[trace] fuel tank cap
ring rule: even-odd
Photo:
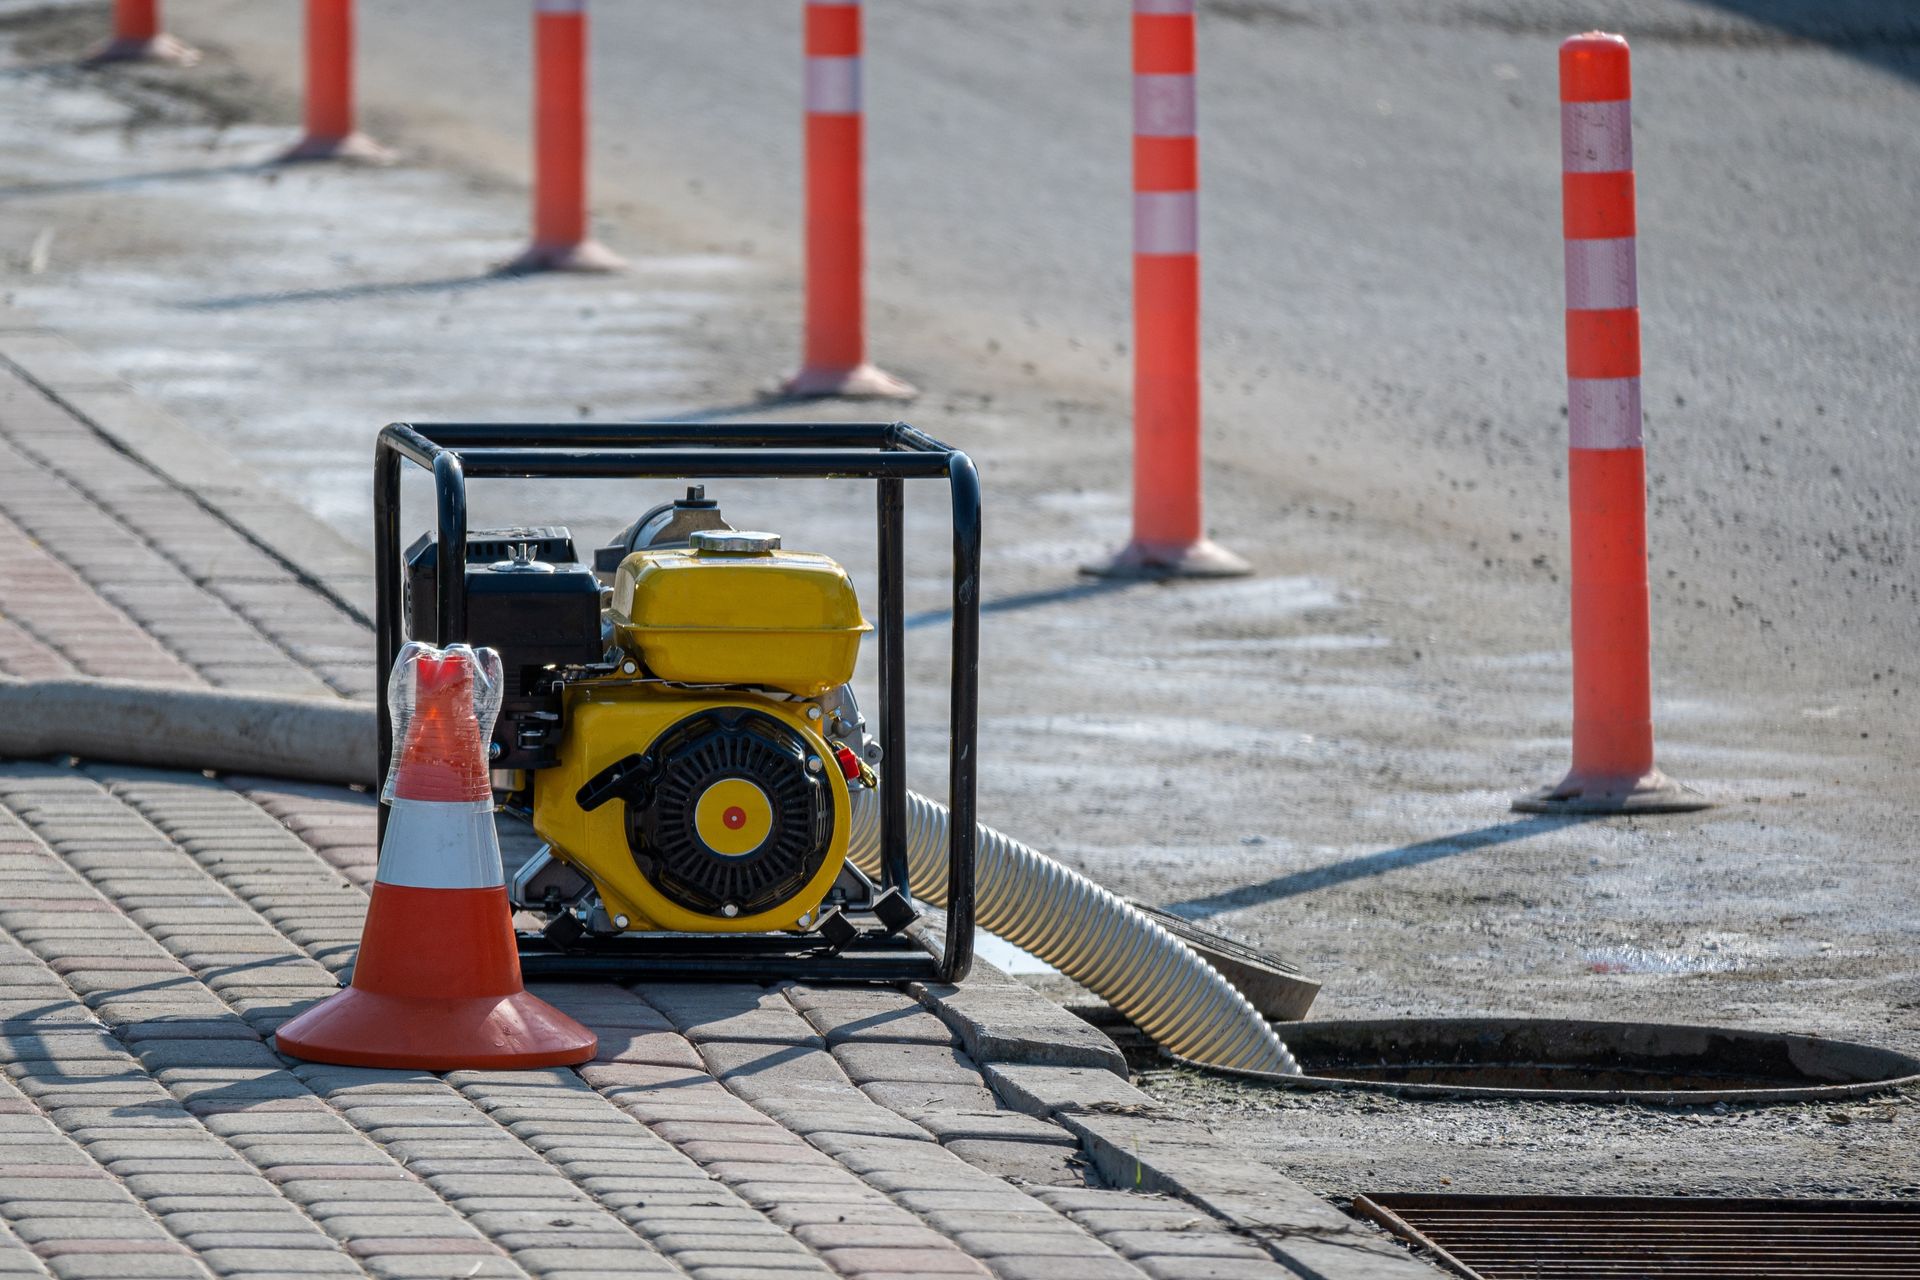
[[[696,530],[689,537],[690,546],[695,552],[725,554],[766,554],[781,548],[781,537],[778,533],[744,530]]]
[[[521,541],[513,545],[509,558],[491,563],[489,567],[494,573],[524,573],[550,574],[556,572],[556,567],[551,563],[537,559],[540,547],[533,542]]]

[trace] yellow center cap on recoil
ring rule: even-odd
[[[759,787],[745,779],[734,778],[717,781],[701,795],[695,806],[695,829],[700,840],[716,854],[737,857],[752,853],[764,843],[770,833],[773,815],[770,800]]]

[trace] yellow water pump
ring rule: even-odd
[[[688,548],[633,551],[618,567],[608,613],[619,670],[567,685],[563,695],[566,732],[556,767],[539,773],[534,792],[534,827],[558,856],[591,878],[606,916],[618,929],[752,932],[807,928],[843,867],[850,828],[848,786],[860,784],[864,764],[841,736],[855,733],[838,691],[852,679],[865,623],[845,569],[824,555],[782,550],[777,535],[702,529],[691,533]]]
[[[850,687],[867,624],[847,570],[826,555],[784,549],[777,534],[732,529],[697,486],[682,499],[649,512],[585,565],[576,560],[568,531],[555,527],[477,532],[470,537],[467,588],[470,635],[502,651],[509,689],[494,747],[497,783],[546,845],[512,877],[516,905],[547,916],[554,942],[631,933],[804,933],[819,925],[824,908],[870,897],[871,886],[847,862],[851,789],[875,786],[878,745],[870,740]],[[417,576],[431,570],[432,544],[423,540],[410,555]]]

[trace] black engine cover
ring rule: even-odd
[[[651,766],[646,803],[626,805],[626,827],[630,848],[643,874],[668,900],[706,915],[750,915],[773,908],[796,895],[820,870],[830,850],[834,829],[832,794],[822,772],[809,771],[807,761],[817,753],[791,726],[751,708],[718,708],[686,717],[667,730],[647,751]],[[717,851],[701,835],[696,813],[702,798],[715,784],[734,779],[749,783],[764,796],[768,810],[767,833],[755,848],[737,854]]]
[[[466,546],[467,638],[472,645],[492,647],[500,653],[507,684],[502,709],[494,728],[492,767],[499,769],[540,769],[557,765],[562,728],[560,699],[547,685],[549,666],[593,664],[605,656],[601,630],[601,589],[591,569],[576,559],[572,537],[564,526],[470,531]],[[407,623],[409,637],[440,645],[435,608],[438,581],[437,544],[430,532],[414,542],[407,552]],[[513,555],[523,546],[551,572],[515,572],[510,568]]]

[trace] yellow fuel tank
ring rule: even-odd
[[[854,673],[861,636],[872,629],[861,615],[856,594],[845,569],[826,555],[781,550],[778,535],[728,530],[695,531],[688,549],[644,550],[629,555],[617,570],[610,612],[617,642],[658,678],[683,684],[760,686],[812,698],[849,681]]]

